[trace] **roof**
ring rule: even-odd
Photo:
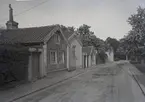
[[[17,45],[1,45],[0,48],[0,52],[3,51],[7,50],[10,51],[19,51],[23,52],[24,51],[28,51],[28,47]]]
[[[82,45],[81,39],[77,36],[76,37],[77,32],[75,31],[70,30],[67,28],[61,28],[62,31],[65,37],[69,42],[70,40],[70,39],[74,38],[80,43],[81,47]]]
[[[72,31],[67,28],[61,28],[61,29],[63,33],[67,40],[68,38],[69,40],[69,36],[70,38],[72,34],[73,36],[74,32],[75,31]]]
[[[44,37],[45,39],[46,35],[50,34],[51,31],[56,27],[58,26],[56,25],[52,25],[50,26],[35,27],[29,28],[23,28],[8,30],[4,30],[1,32],[0,39],[0,43],[39,43],[44,42]]]
[[[72,39],[76,39],[81,46],[83,45],[80,38],[77,36],[77,32],[75,31],[69,33],[68,31],[68,37],[67,38],[70,43],[72,40]],[[65,33],[65,35],[66,35],[66,34]]]
[[[83,47],[83,50],[82,48],[83,53],[87,53],[85,54],[90,55],[93,51],[94,47],[92,46],[86,46],[88,47]]]

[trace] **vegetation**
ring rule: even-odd
[[[101,60],[104,62],[105,62],[107,56],[105,52],[107,47],[106,48],[106,43],[101,39],[96,37],[94,34],[95,33],[90,30],[91,26],[89,26],[85,24],[84,24],[78,28],[77,31],[79,34],[79,36],[83,44],[83,46],[94,46],[98,52],[98,56],[99,55]]]
[[[105,44],[109,44],[109,47],[110,45],[113,49],[113,50],[115,54],[117,50],[119,45],[120,45],[120,43],[117,39],[109,37],[108,37],[105,42],[107,43]]]
[[[137,13],[133,14],[129,17],[127,22],[132,26],[132,29],[129,31],[127,36],[123,36],[125,37],[121,39],[120,42],[120,46],[118,50],[120,53],[124,53],[126,55],[126,59],[136,59],[136,60],[140,59],[143,54],[145,54],[142,52],[144,52],[145,36],[145,9],[140,7],[137,8]]]

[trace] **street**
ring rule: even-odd
[[[0,102],[145,102],[145,2],[141,0],[76,0],[5,0],[0,0],[1,13],[0,20]]]
[[[98,68],[94,68],[78,76],[73,77],[73,78],[66,81],[55,86],[50,87],[45,89],[45,90],[37,92],[15,101],[16,102],[144,102],[145,100],[145,98],[140,89],[138,85],[132,77],[130,72],[129,69],[128,64],[116,64],[114,63],[109,65]]]

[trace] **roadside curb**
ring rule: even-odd
[[[145,90],[144,89],[138,80],[138,78],[136,77],[134,72],[130,70],[130,67],[129,70],[131,74],[131,75],[138,85],[143,95],[145,96]]]

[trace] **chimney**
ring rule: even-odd
[[[9,21],[7,21],[6,25],[8,30],[9,29],[17,29],[18,27],[18,23],[13,20],[13,10],[11,6],[11,4],[9,4]]]

